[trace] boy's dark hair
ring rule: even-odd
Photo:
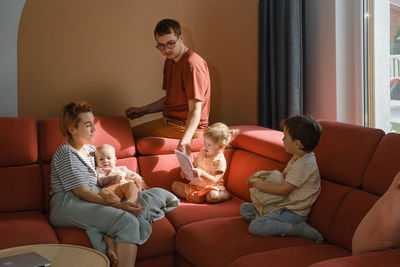
[[[160,21],[159,21],[156,26],[154,30],[154,37],[158,36],[162,36],[167,34],[174,33],[175,36],[178,37],[181,35],[181,28],[180,23],[172,19],[164,19]]]
[[[300,115],[294,116],[284,120],[281,123],[282,128],[286,128],[287,131],[293,140],[299,139],[303,146],[302,150],[307,152],[311,152],[317,145],[319,141],[321,135],[322,129],[319,123],[309,116]]]

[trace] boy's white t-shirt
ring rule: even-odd
[[[290,194],[285,197],[283,201],[276,206],[274,210],[277,210],[284,207],[302,216],[308,216],[312,206],[316,200],[321,190],[320,181],[320,176],[315,156],[313,152],[309,152],[296,160],[292,157],[289,161],[284,171],[286,172],[285,181],[296,187]]]

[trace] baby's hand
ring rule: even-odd
[[[120,183],[121,179],[122,181],[122,176],[120,175],[114,175],[109,177],[111,177],[111,182],[112,184],[116,184]]]

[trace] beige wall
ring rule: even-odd
[[[210,71],[212,88],[211,121],[223,121],[229,124],[257,124],[258,42],[258,2],[254,0],[121,0],[117,1],[101,0],[70,0],[66,1],[42,0],[27,0],[21,18],[18,41],[18,112],[21,117],[33,117],[37,119],[56,116],[63,105],[70,101],[85,100],[94,105],[96,115],[122,115],[127,106],[140,106],[156,100],[164,95],[161,89],[162,77],[163,57],[154,47],[153,30],[156,23],[163,18],[174,18],[182,24],[185,43],[204,58],[208,63]],[[138,122],[150,119],[153,115],[142,118]]]

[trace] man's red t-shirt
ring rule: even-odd
[[[181,125],[185,125],[189,113],[188,100],[195,99],[202,102],[201,116],[198,128],[201,129],[205,128],[208,124],[210,108],[210,95],[211,91],[210,82],[210,78],[208,68],[206,61],[190,49],[185,53],[183,54],[180,60],[176,63],[171,59],[166,59],[163,72],[164,76],[163,81],[163,88],[166,92],[166,97],[163,109],[163,116],[169,118],[175,123]]]

